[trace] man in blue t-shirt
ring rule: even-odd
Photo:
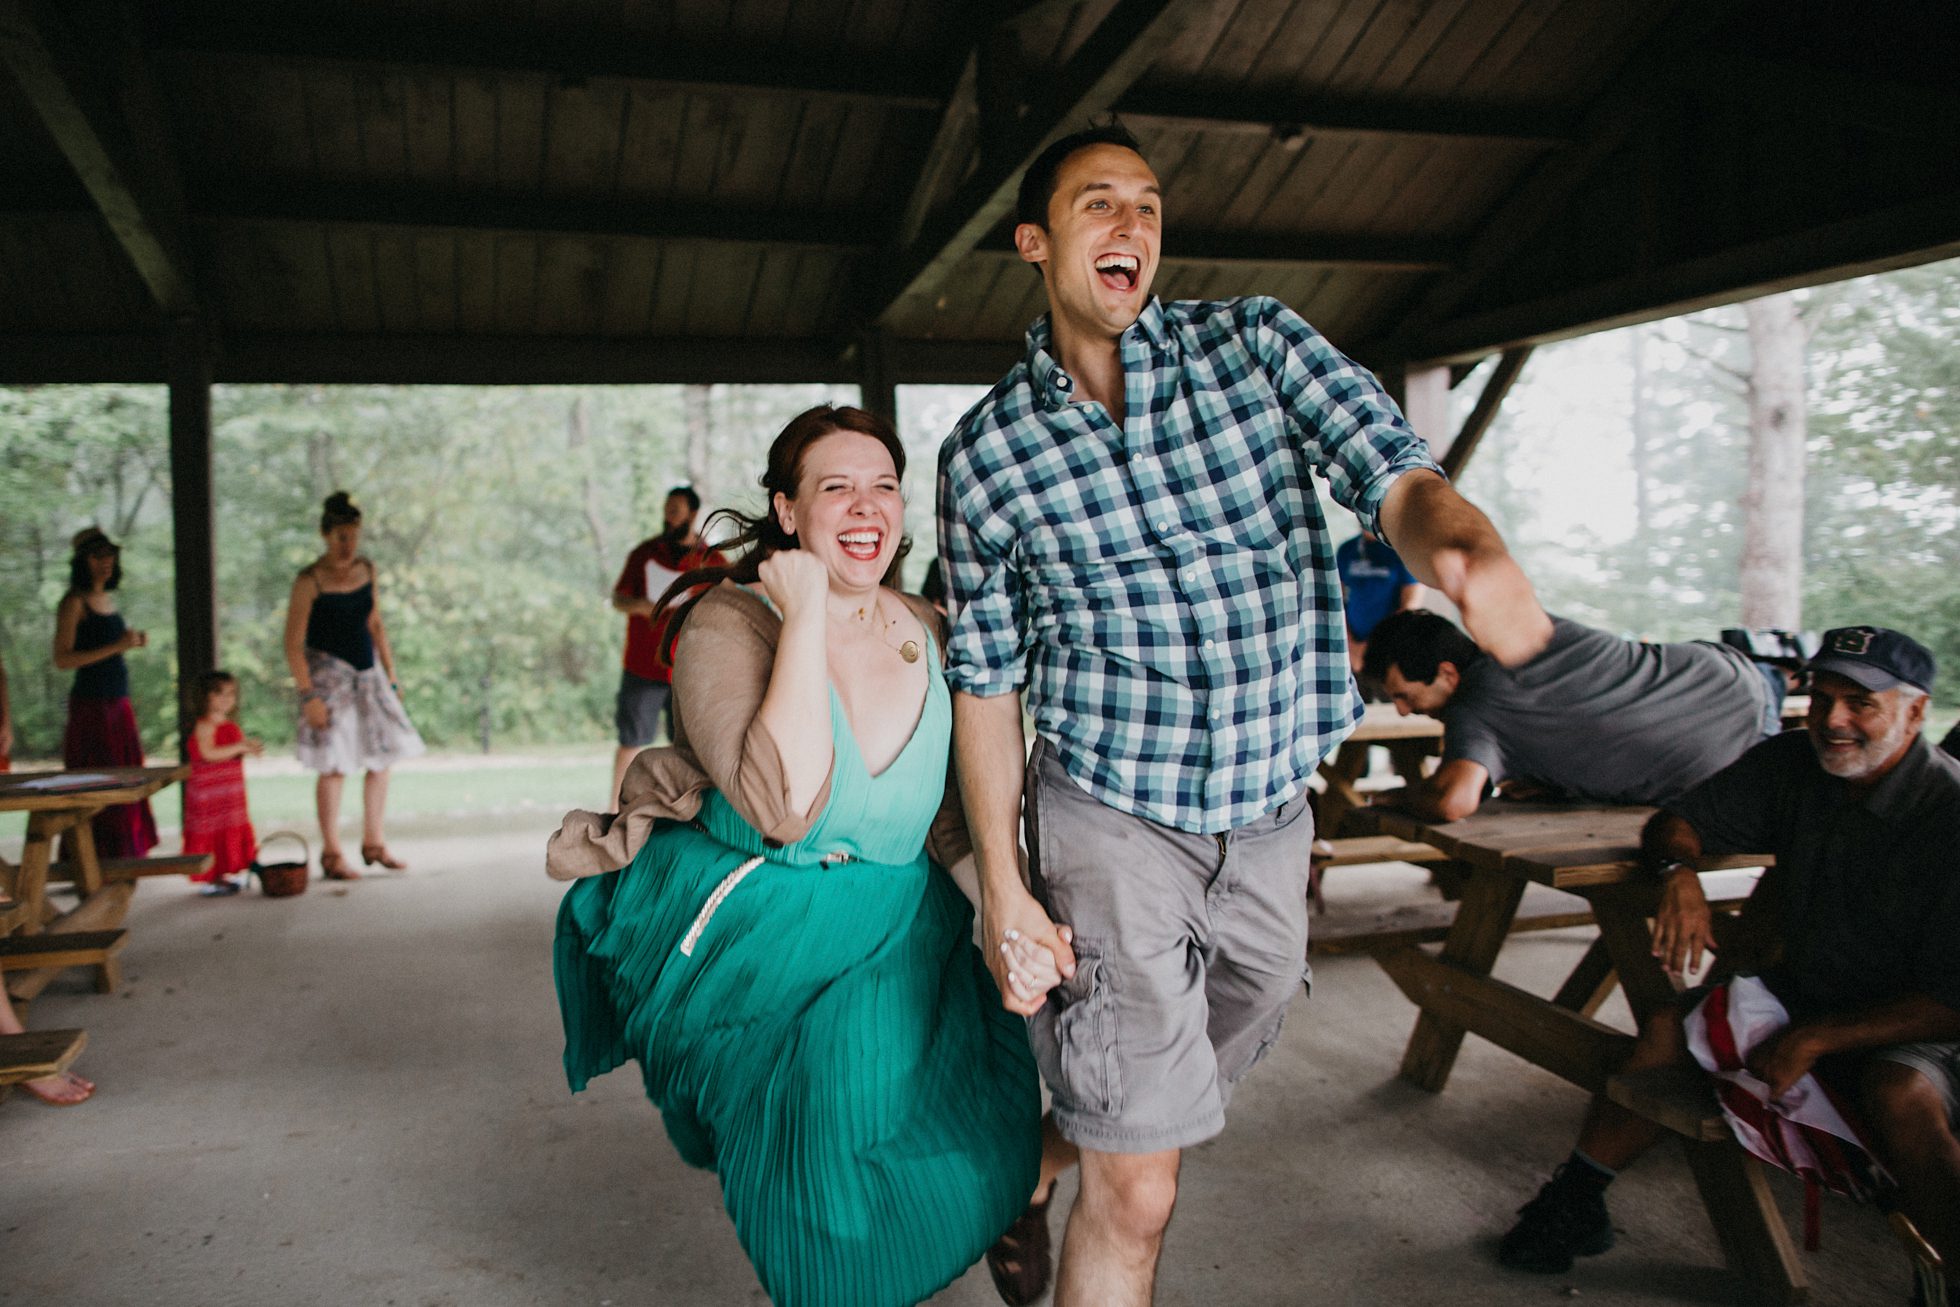
[[[1340,545],[1336,553],[1336,564],[1343,591],[1350,666],[1359,670],[1368,640],[1375,627],[1391,613],[1419,608],[1424,589],[1389,545],[1365,529]]]

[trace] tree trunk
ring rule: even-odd
[[[568,449],[588,464],[582,479],[583,510],[590,541],[594,550],[594,562],[598,588],[604,593],[612,578],[612,549],[608,540],[599,484],[590,466],[590,456],[580,454],[590,442],[590,413],[585,394],[581,393],[575,397],[568,415],[567,435]]]
[[[704,500],[717,500],[711,464],[711,450],[713,425],[711,403],[713,386],[689,384],[683,387],[683,400],[686,435],[686,468],[688,481]]]
[[[1800,629],[1803,564],[1803,516],[1806,437],[1805,354],[1806,334],[1793,296],[1779,293],[1745,304],[1751,360],[1747,392],[1750,436],[1748,482],[1743,498],[1744,538],[1739,580],[1742,624],[1750,628]]]

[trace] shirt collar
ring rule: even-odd
[[[1878,782],[1863,798],[1862,806],[1880,821],[1891,822],[1905,818],[1923,791],[1923,781],[1932,761],[1923,730],[1914,739],[1897,765]]]
[[[1067,406],[1074,389],[1074,379],[1062,366],[1052,351],[1052,333],[1050,315],[1044,314],[1029,327],[1025,337],[1026,356],[1032,384],[1043,407],[1052,410]],[[1119,348],[1139,335],[1149,343],[1156,356],[1168,355],[1173,349],[1161,301],[1153,294],[1136,321],[1119,342]]]

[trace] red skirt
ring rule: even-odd
[[[129,697],[113,699],[71,697],[63,743],[63,763],[70,770],[81,770],[100,767],[142,767],[145,762]],[[92,825],[98,857],[143,857],[158,843],[157,828],[147,799],[137,803],[108,807],[94,817]]]

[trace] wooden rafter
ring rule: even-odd
[[[966,129],[978,115],[978,78],[980,52],[977,44],[963,59],[959,75],[941,110],[933,139],[918,169],[895,236],[895,244],[901,248],[910,247],[918,238],[924,226],[931,201],[938,192],[949,170],[959,164],[958,147]]]
[[[891,273],[880,280],[871,298],[870,319],[885,324],[904,299],[936,288],[1012,209],[1020,174],[1047,143],[1108,110],[1148,68],[1186,18],[1192,0],[1120,0],[1058,73],[1046,81],[1051,90],[1042,104],[1034,106],[1013,134],[1014,145],[991,158],[983,154],[981,166],[911,244],[892,250]]]
[[[0,62],[10,70],[22,93],[83,184],[95,206],[163,312],[174,319],[194,316],[199,308],[192,268],[180,231],[171,219],[171,198],[156,184],[156,161],[140,164],[106,99],[93,88],[81,70],[89,65],[73,48],[73,38],[59,28],[41,23],[29,0],[0,0]]]
[[[1466,359],[1521,344],[1542,343],[1594,331],[1626,326],[1778,292],[1960,256],[1960,190],[1734,247],[1656,269],[1635,272],[1445,322],[1409,339],[1412,357],[1436,360]]]
[[[1503,352],[1472,409],[1439,463],[1445,475],[1453,480],[1458,478],[1496,417],[1506,396],[1521,374],[1533,348],[1526,346]]]
[[[517,384],[854,383],[861,379],[858,364],[829,342],[771,339],[704,339],[697,337],[595,337],[282,335],[232,331],[212,363],[212,379],[221,383],[278,382],[328,384]],[[0,334],[0,384],[166,381],[172,376],[165,340],[156,334]],[[990,384],[1006,371],[1020,350],[1018,342],[892,340],[887,341],[885,367],[894,383]]]
[[[1485,219],[1466,249],[1461,266],[1434,282],[1399,319],[1404,325],[1385,348],[1386,356],[1409,359],[1427,357],[1410,351],[1408,340],[1456,311],[1563,215],[1567,203],[1596,169],[1632,135],[1667,91],[1686,77],[1677,53],[1695,47],[1736,10],[1738,0],[1693,0],[1674,9],[1594,101],[1576,127],[1577,145],[1547,156]]]
[[[768,212],[729,206],[611,202],[591,203],[521,196],[459,197],[429,191],[335,186],[207,188],[194,215],[200,222],[223,223],[259,222],[302,223],[606,238],[621,237],[851,252],[874,249],[878,218],[863,213]]]
[[[1255,134],[1290,141],[1316,136],[1402,139],[1440,145],[1480,145],[1533,150],[1558,149],[1575,143],[1572,132],[1555,130],[1544,118],[1491,112],[1444,104],[1404,105],[1245,95],[1234,90],[1152,88],[1130,92],[1113,109],[1126,125],[1137,129],[1188,128],[1215,134]]]

